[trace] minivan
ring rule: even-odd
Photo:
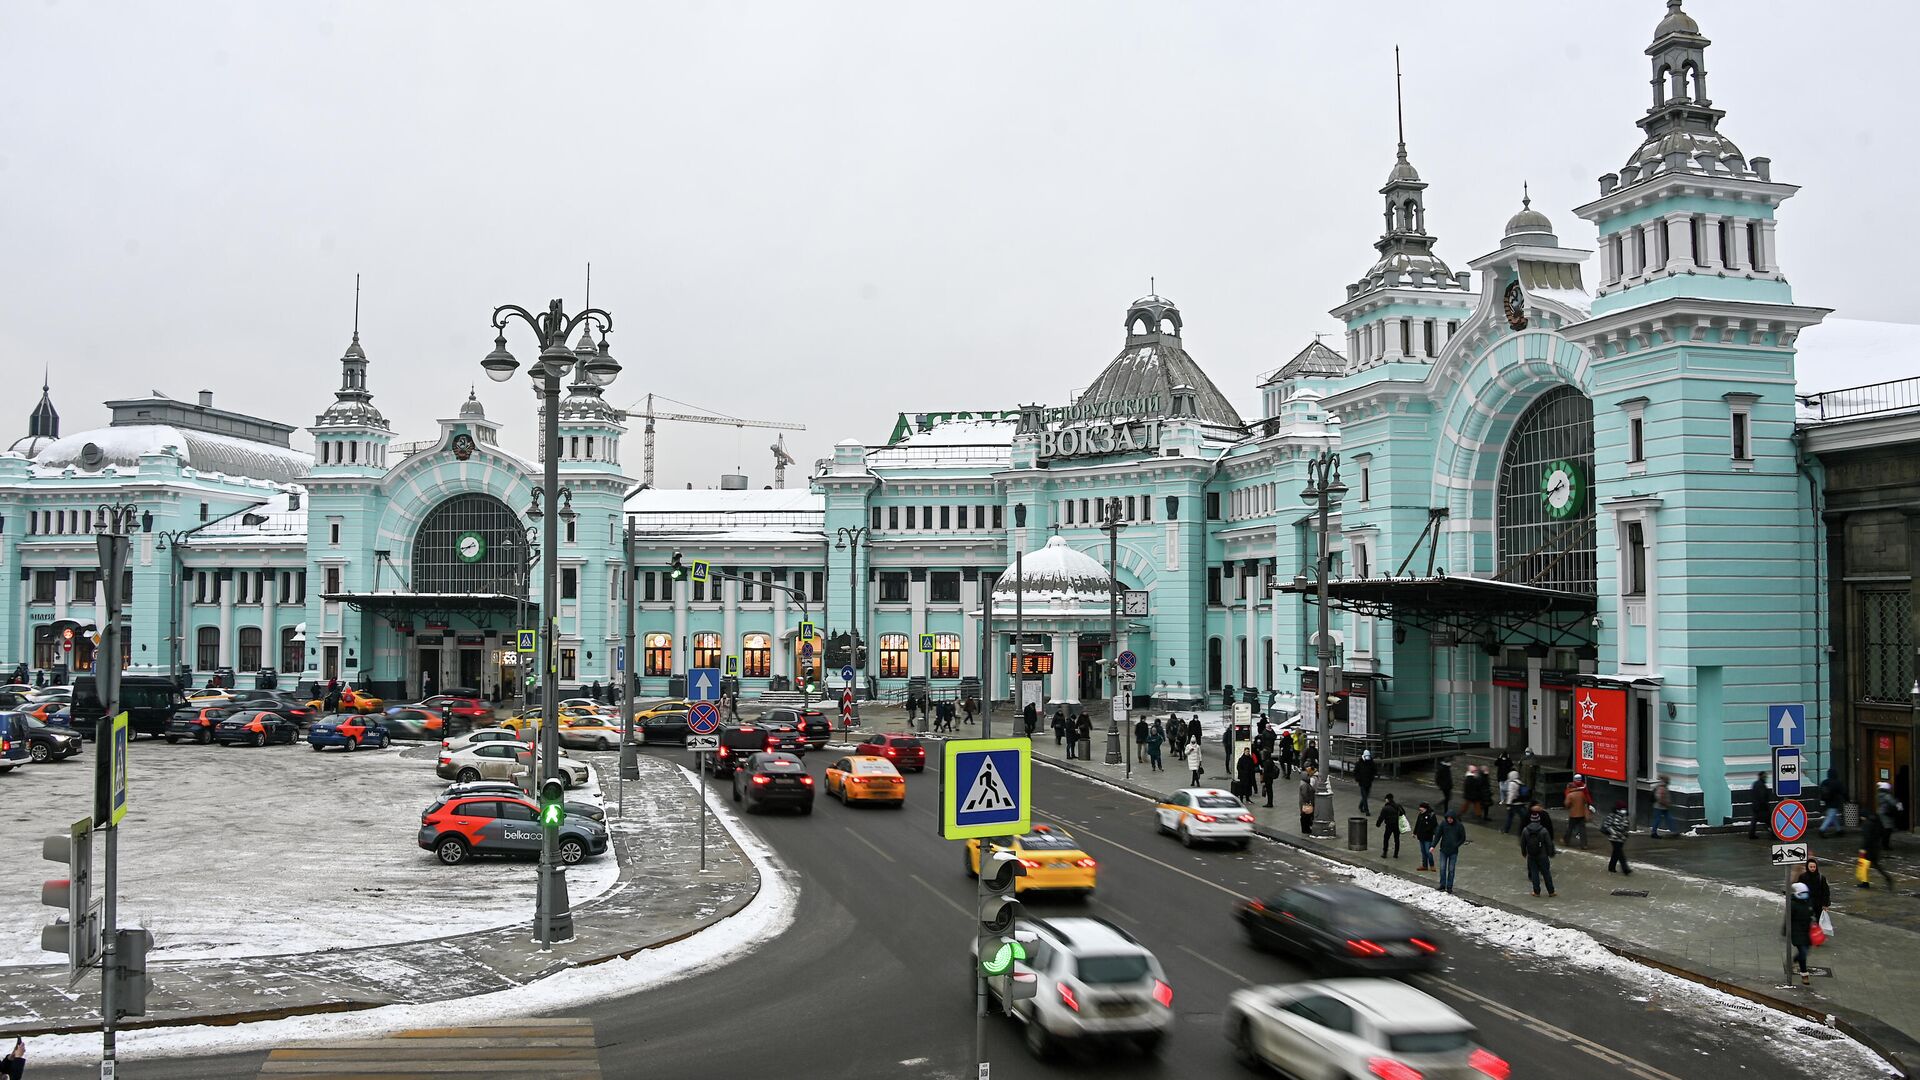
[[[17,765],[25,764],[29,759],[28,721],[24,715],[12,712],[0,713],[0,773],[9,772]]]
[[[132,734],[158,737],[165,734],[173,712],[186,706],[185,697],[172,677],[160,675],[122,675],[120,682],[120,706],[129,716],[129,727]],[[78,675],[73,682],[72,727],[85,738],[93,738],[98,722],[104,714],[104,706],[99,698],[94,674]]]

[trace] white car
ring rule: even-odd
[[[1249,845],[1254,834],[1254,819],[1238,798],[1225,790],[1206,788],[1191,788],[1175,791],[1155,806],[1155,824],[1159,832],[1176,836],[1189,847],[1200,842],[1229,843],[1244,849]]]
[[[1280,1069],[1299,1080],[1340,1080],[1363,1076],[1475,1078],[1507,1080],[1512,1070],[1507,1062],[1478,1044],[1474,1025],[1444,1003],[1400,981],[1381,978],[1353,978],[1248,988],[1231,994],[1224,1031],[1244,1063]]]
[[[1173,1024],[1173,991],[1156,957],[1125,930],[1102,918],[1071,917],[1052,919],[1020,918],[1017,928],[1028,957],[1010,975],[987,978],[989,992],[1011,1016],[1023,1022],[1026,1046],[1036,1058],[1047,1059],[1062,1043],[1127,1042],[1148,1054],[1155,1053]],[[1036,977],[1031,999],[1007,1002],[1009,979],[1030,972]]]
[[[442,750],[437,760],[436,772],[441,778],[466,783],[482,780],[517,782],[533,761],[533,748],[528,745],[502,741],[480,743],[455,751]],[[563,755],[557,763],[556,770],[564,786],[568,788],[591,783],[592,773],[586,764]]]
[[[500,727],[490,727],[475,730],[451,739],[443,739],[441,743],[442,754],[454,752],[490,742],[519,742],[526,741],[526,736],[512,729]]]

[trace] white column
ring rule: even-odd
[[[1065,700],[1078,701],[1080,692],[1078,667],[1080,652],[1080,632],[1074,631],[1066,634],[1066,651],[1065,662],[1058,665],[1059,669],[1065,669],[1067,682],[1067,690],[1064,696]]]
[[[1748,231],[1750,224],[1748,220],[1737,218],[1732,221],[1730,248],[1726,262],[1728,269],[1751,269],[1747,255],[1748,249]]]
[[[1257,615],[1257,578],[1243,574],[1241,579],[1245,603],[1244,621],[1246,642],[1244,669],[1241,673],[1240,687],[1250,686],[1259,681],[1253,678],[1254,673],[1261,669]]]
[[[1386,333],[1386,347],[1385,351],[1386,359],[1390,361],[1404,358],[1406,354],[1403,348],[1403,330],[1406,320],[1402,318],[1394,318],[1385,321],[1381,324]]]
[[[220,613],[220,645],[219,650],[220,666],[231,668],[235,666],[236,652],[236,643],[234,637],[234,601],[235,591],[239,585],[240,577],[238,573],[221,588]]]
[[[1349,362],[1357,363],[1362,359],[1361,350],[1361,338],[1359,330],[1349,330],[1347,336]]]
[[[787,622],[787,614],[786,610],[787,594],[775,589],[772,594],[772,625],[771,629],[772,647],[770,674],[777,677],[787,674],[787,650],[785,642],[785,634]],[[794,575],[790,572],[788,584]]]
[[[278,630],[275,624],[278,598],[279,569],[264,571],[262,576],[261,617],[261,655],[262,666],[278,669]],[[404,672],[404,654],[402,667]]]
[[[1415,319],[1412,324],[1412,343],[1415,356],[1425,358],[1428,353],[1429,338],[1427,321],[1423,319]],[[1438,353],[1437,344],[1432,351]]]
[[[1720,257],[1719,234],[1719,226],[1722,216],[1715,214],[1707,214],[1702,217],[1701,226],[1701,248],[1699,263],[1704,270],[1720,270],[1723,265]]]
[[[1660,254],[1660,244],[1656,233],[1664,228],[1664,222],[1652,221],[1641,224],[1639,228],[1647,258],[1647,273],[1650,278],[1656,270],[1665,270],[1665,261],[1656,262]]]
[[[1054,664],[1052,698],[1056,701],[1071,701],[1067,669],[1067,634],[1063,632],[1054,632],[1051,638],[1051,649]]]
[[[1770,220],[1753,223],[1760,229],[1760,252],[1762,263],[1759,269],[1768,273],[1777,273],[1776,238],[1776,223]]]
[[[672,592],[674,637],[672,645],[675,659],[673,670],[684,675],[691,667],[691,645],[688,635],[688,599],[690,595],[691,583],[685,580],[675,582],[667,579]]]
[[[1670,273],[1679,273],[1693,268],[1695,264],[1691,254],[1691,246],[1687,235],[1691,227],[1690,215],[1683,213],[1672,213],[1663,217],[1668,257],[1664,265]]]
[[[741,645],[738,636],[737,615],[741,584],[738,580],[725,579],[720,582],[722,590],[723,617],[721,659],[723,673],[726,656],[739,656]]]
[[[920,650],[920,636],[927,631],[926,614],[928,583],[924,576],[919,580],[913,580],[910,572],[909,588],[910,618],[909,661],[908,672],[910,676],[925,676],[929,674],[928,655]]]
[[[962,615],[960,672],[963,677],[978,677],[979,622],[967,613],[982,609],[982,586],[985,575],[976,575],[972,581],[962,580]]]

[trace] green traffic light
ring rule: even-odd
[[[557,828],[562,824],[564,817],[564,807],[558,803],[550,803],[542,809],[542,824],[547,827]]]
[[[1000,947],[990,960],[983,960],[981,964],[982,969],[987,975],[998,976],[1008,972],[1016,961],[1023,961],[1027,959],[1027,954],[1022,943],[1015,940],[1001,942]]]

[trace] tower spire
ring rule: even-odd
[[[356,271],[353,324],[353,341],[358,342],[358,325],[360,310],[361,274]]]
[[[1406,143],[1404,133],[1404,120],[1402,75],[1400,57],[1400,47],[1396,44],[1395,49],[1396,111],[1396,122],[1398,145],[1398,159],[1404,162],[1407,158]]]

